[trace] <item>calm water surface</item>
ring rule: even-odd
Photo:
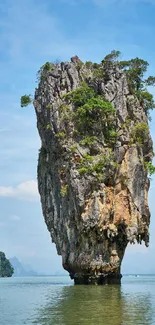
[[[64,325],[150,325],[155,324],[155,276],[126,277],[123,278],[121,286],[74,286],[68,277],[48,277],[22,278],[0,279],[0,325]]]

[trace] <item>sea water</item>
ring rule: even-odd
[[[155,324],[155,276],[125,276],[123,277],[121,286],[117,285],[101,286],[74,286],[72,281],[66,276],[62,277],[39,277],[0,279],[0,325],[54,325],[143,325],[150,325]]]

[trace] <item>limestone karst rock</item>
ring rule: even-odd
[[[127,244],[144,241],[147,247],[149,240],[149,234],[148,229],[150,221],[150,215],[147,196],[148,196],[149,182],[145,162],[151,162],[153,157],[152,142],[149,131],[147,117],[143,106],[129,88],[125,73],[116,64],[99,65],[88,62],[84,65],[76,55],[69,62],[46,65],[42,68],[38,87],[35,92],[34,104],[37,117],[37,125],[42,144],[39,156],[38,169],[38,184],[45,221],[53,242],[55,243],[58,254],[62,256],[62,264],[76,284],[91,283],[101,284],[108,283],[120,283],[121,276],[120,271],[121,264]]]
[[[12,276],[14,272],[14,270],[10,262],[6,257],[4,253],[5,252],[0,251],[0,277],[12,277]]]

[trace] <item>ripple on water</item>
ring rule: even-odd
[[[74,286],[68,277],[41,277],[43,278],[4,279],[0,279],[0,324],[5,325],[30,325],[34,324],[41,325],[132,325],[148,325],[155,324],[155,277],[144,277],[134,278],[124,277],[121,287],[116,285],[106,286]]]

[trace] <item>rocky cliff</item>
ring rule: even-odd
[[[0,278],[3,277],[12,277],[12,276],[14,272],[13,266],[12,266],[10,262],[6,257],[4,253],[5,252],[0,251]]]
[[[38,184],[44,218],[52,239],[56,246],[58,254],[62,256],[63,267],[67,270],[76,284],[89,284],[120,283],[121,276],[120,271],[121,264],[127,244],[144,241],[148,247],[149,235],[148,229],[150,221],[150,215],[147,198],[149,189],[148,166],[151,162],[153,157],[152,142],[149,131],[146,111],[143,104],[131,90],[125,72],[118,65],[111,62],[96,64],[90,62],[82,63],[78,57],[73,57],[70,62],[51,64],[47,63],[41,68],[39,84],[35,92],[34,104],[37,117],[37,125],[42,144],[39,156],[38,169]]]

